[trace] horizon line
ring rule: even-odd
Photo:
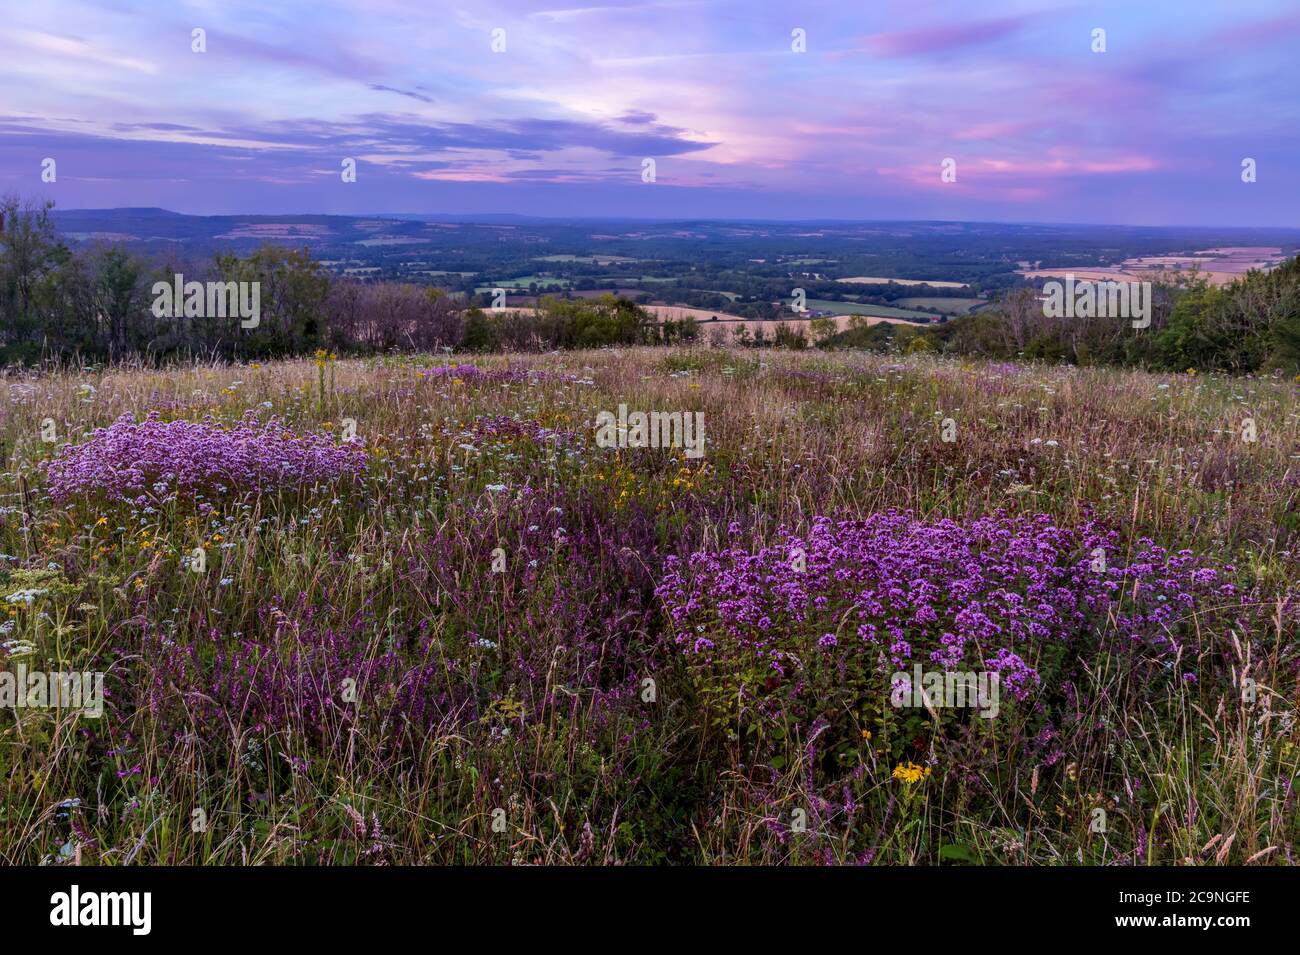
[[[182,212],[160,206],[86,206],[64,209],[55,206],[52,211],[58,215],[83,212],[159,211],[175,215],[196,218],[260,217],[267,218],[299,217],[368,218],[402,221],[403,217],[450,221],[491,218],[531,220],[541,223],[615,222],[630,223],[691,223],[782,224],[866,224],[879,225],[902,224],[948,225],[1043,226],[1129,229],[1165,229],[1169,230],[1226,229],[1259,232],[1268,231],[1300,233],[1300,226],[1208,224],[1179,225],[1041,220],[934,219],[782,218],[597,216],[589,215],[567,216],[543,216],[521,213],[483,212],[479,213],[403,212],[340,213],[336,212],[244,212],[200,213]]]

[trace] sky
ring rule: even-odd
[[[762,219],[908,219],[1173,225],[1300,226],[1300,4],[1294,0],[1152,0],[1113,2],[870,0],[703,0],[533,0],[432,0],[8,0],[0,12],[0,193],[49,198],[64,209],[151,205],[193,214],[394,213]],[[1242,181],[1246,159],[1254,160],[1255,182]],[[344,181],[345,161],[355,161],[355,181]]]

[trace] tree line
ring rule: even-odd
[[[245,257],[223,252],[208,260],[187,260],[178,255],[142,259],[121,244],[99,243],[72,250],[55,229],[49,205],[8,197],[0,201],[0,364],[30,365],[46,361],[142,360],[153,363],[179,358],[255,359],[310,354],[321,348],[340,353],[459,350],[537,350],[690,340],[694,322],[656,324],[647,311],[614,296],[574,300],[544,299],[534,309],[481,310],[439,288],[396,282],[365,282],[330,274],[307,252],[268,244]],[[177,274],[187,283],[257,283],[260,312],[255,322],[171,304]],[[159,309],[160,296],[170,305]]]
[[[597,298],[542,298],[532,309],[484,310],[439,288],[396,282],[365,282],[330,274],[308,252],[269,244],[244,257],[222,252],[209,260],[187,261],[178,254],[145,260],[120,244],[99,243],[72,250],[54,228],[50,205],[8,197],[0,201],[0,365],[28,365],[48,361],[168,360],[197,358],[256,359],[309,354],[321,349],[342,353],[455,350],[481,352],[681,343],[701,340],[703,328],[693,320],[659,322],[633,301],[608,295]],[[1010,288],[980,312],[929,325],[859,322],[838,333],[830,320],[768,323],[730,343],[753,347],[847,347],[908,352],[926,351],[1001,359],[1133,366],[1162,370],[1215,370],[1236,373],[1300,369],[1300,260],[1293,258],[1271,272],[1251,272],[1225,286],[1214,287],[1193,272],[1154,279],[1150,325],[1138,329],[1125,317],[1051,317],[1035,287]],[[236,318],[155,308],[159,283],[170,287],[179,273],[186,282],[259,283],[260,316],[250,328]],[[711,329],[707,341],[721,345],[720,326]]]
[[[1004,360],[1029,360],[1086,365],[1116,365],[1162,371],[1219,371],[1238,374],[1275,371],[1300,372],[1300,259],[1292,258],[1270,272],[1252,271],[1228,284],[1216,287],[1195,273],[1162,275],[1152,282],[1152,312],[1149,325],[1136,329],[1128,316],[1050,316],[1036,287],[1007,290],[986,309],[939,324],[920,326],[889,324],[866,325],[823,336],[819,343],[827,348],[848,347],[912,352],[929,351]]]

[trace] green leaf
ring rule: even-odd
[[[939,851],[939,858],[943,860],[972,863],[976,861],[975,855],[969,847],[959,844],[943,844]]]

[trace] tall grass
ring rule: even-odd
[[[40,591],[30,602],[7,601],[0,666],[106,671],[109,699],[99,721],[62,710],[19,708],[0,715],[0,859],[13,863],[885,863],[1186,864],[1292,862],[1297,834],[1297,534],[1300,530],[1300,401],[1293,381],[954,362],[930,358],[698,349],[576,352],[511,360],[527,376],[420,375],[445,357],[190,366],[163,371],[125,366],[10,375],[3,380],[0,535],[5,593]],[[1045,514],[1068,528],[1092,519],[1118,533],[1125,559],[1143,538],[1234,568],[1253,627],[1204,633],[1194,681],[1161,678],[1149,662],[1106,646],[1062,661],[1025,705],[1008,706],[997,722],[891,714],[886,692],[864,693],[851,719],[719,722],[700,677],[666,643],[666,610],[653,595],[667,559],[739,543],[755,549],[808,529],[814,516],[863,517],[894,507],[925,521]],[[350,418],[369,459],[363,483],[316,487],[288,481],[278,494],[169,496],[141,505],[88,497],[56,506],[40,463],[127,413],[235,424],[250,408],[300,431],[341,435]],[[708,446],[701,462],[670,450],[596,448],[594,416],[623,402],[633,409],[703,411]],[[932,771],[914,783],[895,774],[907,762]],[[206,572],[187,569],[195,547],[205,551]],[[505,358],[474,359],[479,368],[505,369]]]

